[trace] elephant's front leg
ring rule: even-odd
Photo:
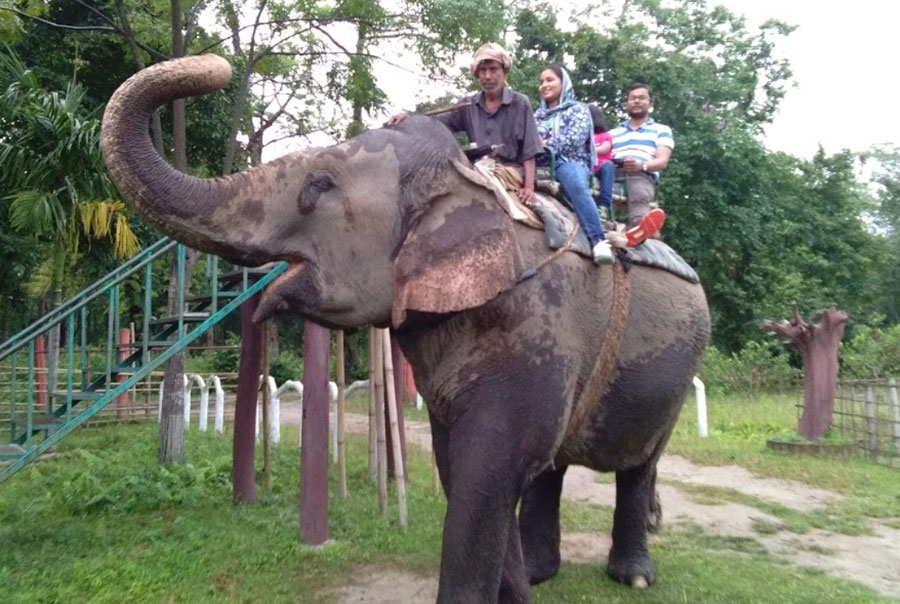
[[[485,402],[481,407],[458,419],[450,431],[448,463],[449,467],[448,506],[444,526],[438,604],[445,604],[523,604],[531,601],[529,588],[523,565],[515,509],[523,482],[528,455],[522,455],[515,432],[517,420],[487,412],[492,404]],[[494,405],[496,411],[503,405]]]
[[[642,465],[629,470],[616,472],[616,503],[612,536],[613,543],[609,556],[607,571],[610,577],[619,582],[636,587],[646,587],[655,581],[655,569],[647,548],[648,515],[651,503],[651,497],[655,491],[654,484],[656,459],[654,458]]]
[[[560,564],[560,533],[559,510],[563,481],[567,466],[547,471],[537,476],[525,490],[520,507],[518,525],[521,536],[523,556],[527,575],[531,584],[536,584],[551,578],[558,572]]]

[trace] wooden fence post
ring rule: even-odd
[[[338,458],[340,493],[341,499],[346,499],[348,495],[347,485],[346,464],[345,409],[345,394],[346,386],[344,348],[344,331],[339,329],[336,333],[336,375],[338,392],[337,403]]]
[[[386,394],[393,456],[394,460],[394,474],[398,496],[399,514],[399,524],[402,529],[407,528],[408,523],[403,456],[401,452],[401,439],[398,421],[398,409],[399,403],[395,388],[394,374],[390,333],[387,328],[382,331],[383,336]]]
[[[890,378],[889,382],[891,406],[892,406],[893,422],[893,433],[894,445],[900,453],[900,397],[898,397],[898,390],[896,378]]]
[[[377,481],[377,435],[375,419],[376,397],[375,374],[375,339],[376,329],[370,326],[368,329],[369,351],[369,385],[368,389],[369,393],[368,452],[368,469],[370,477],[373,482]]]
[[[374,339],[373,351],[375,356],[369,361],[374,368],[375,400],[375,413],[377,472],[379,507],[381,514],[385,514],[387,510],[387,458],[385,428],[385,394],[383,337],[380,329],[375,329],[373,333]]]
[[[866,387],[865,402],[866,418],[867,422],[868,444],[869,453],[872,459],[876,459],[878,451],[877,414],[877,408],[875,402],[873,389],[870,385]]]

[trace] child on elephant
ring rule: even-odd
[[[606,216],[610,216],[613,189],[615,177],[615,168],[612,155],[613,140],[608,131],[603,114],[599,108],[594,105],[588,105],[593,123],[594,143],[597,155],[594,167],[594,174],[600,184],[600,195],[597,203],[601,210],[601,213],[605,212]]]

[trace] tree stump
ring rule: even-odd
[[[799,349],[803,359],[804,383],[804,408],[797,427],[799,435],[812,441],[823,436],[832,425],[834,402],[838,369],[838,346],[843,334],[848,317],[845,312],[834,308],[827,309],[819,312],[819,322],[811,324],[804,321],[799,315],[797,304],[793,305],[793,317],[790,321],[784,320],[777,322],[769,320],[764,321],[764,326],[770,335],[776,335],[784,338],[784,344]]]

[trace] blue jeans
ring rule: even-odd
[[[609,211],[610,207],[611,209],[613,188],[615,180],[615,164],[611,161],[605,161],[600,165],[595,173],[600,185],[600,196],[598,201],[599,205],[606,207]]]
[[[600,220],[599,213],[590,192],[588,184],[589,173],[587,167],[580,163],[572,162],[557,162],[555,169],[556,177],[562,187],[564,193],[574,207],[575,213],[592,246],[604,239],[604,232]]]

